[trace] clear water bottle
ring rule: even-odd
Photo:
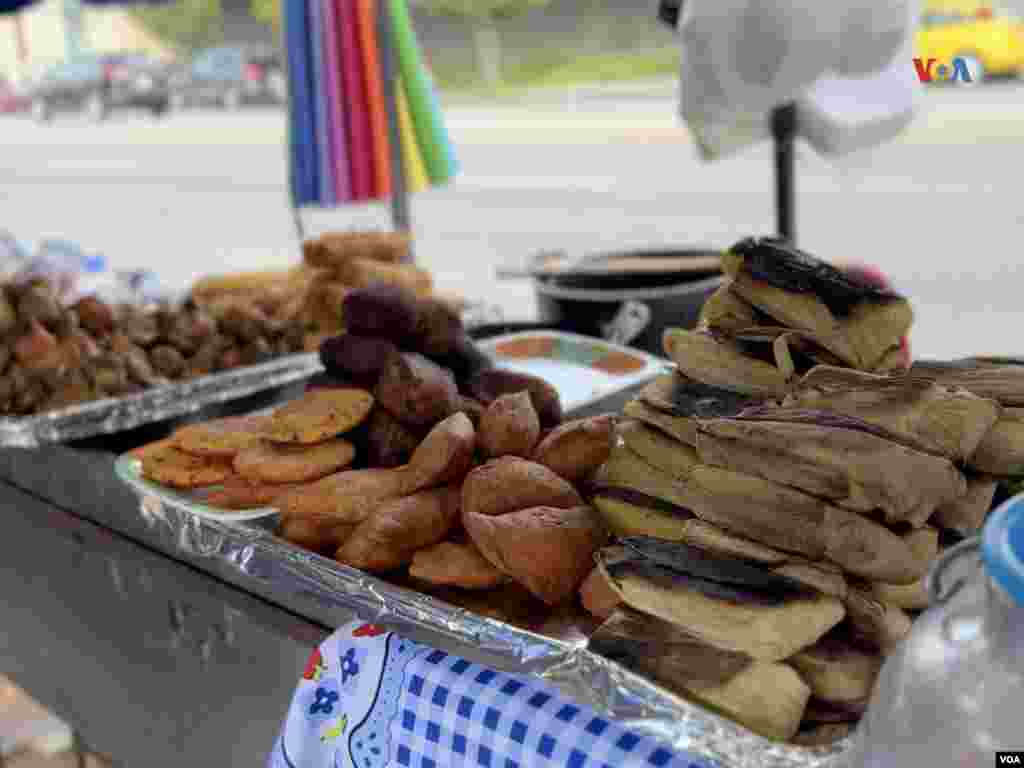
[[[935,566],[930,578],[933,605],[916,622],[910,635],[883,666],[872,700],[844,763],[850,768],[988,768],[998,764],[996,752],[1024,750],[1024,494],[1006,501],[990,518],[979,538],[971,539],[948,551]],[[1012,757],[1005,764],[1019,764]]]

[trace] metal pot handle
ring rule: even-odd
[[[604,339],[611,343],[623,346],[627,346],[646,330],[650,324],[652,312],[647,304],[636,301],[626,301],[620,307],[613,319],[607,324],[602,327],[602,334]]]

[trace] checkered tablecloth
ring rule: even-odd
[[[281,732],[268,761],[268,768],[560,768],[716,768],[713,761],[671,749],[647,737],[632,732],[565,697],[542,681],[497,672],[366,624],[355,623],[339,629],[313,653],[297,689]]]

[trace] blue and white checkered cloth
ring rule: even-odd
[[[711,760],[674,750],[626,729],[585,706],[573,703],[543,681],[500,673],[365,624],[355,623],[339,630],[315,651],[299,684],[281,734],[268,761],[268,768],[718,768]]]

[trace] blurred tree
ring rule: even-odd
[[[150,31],[169,44],[183,51],[190,51],[224,42],[224,20],[221,0],[175,0],[171,4],[137,8],[132,11]]]
[[[280,41],[281,25],[281,0],[250,0],[250,11],[253,17],[272,28],[276,39]]]
[[[501,38],[497,22],[500,19],[519,15],[537,7],[546,7],[552,0],[418,0],[417,4],[429,13],[467,19],[471,25],[472,39],[478,68],[482,79],[487,86],[494,87],[500,84],[502,77]]]

